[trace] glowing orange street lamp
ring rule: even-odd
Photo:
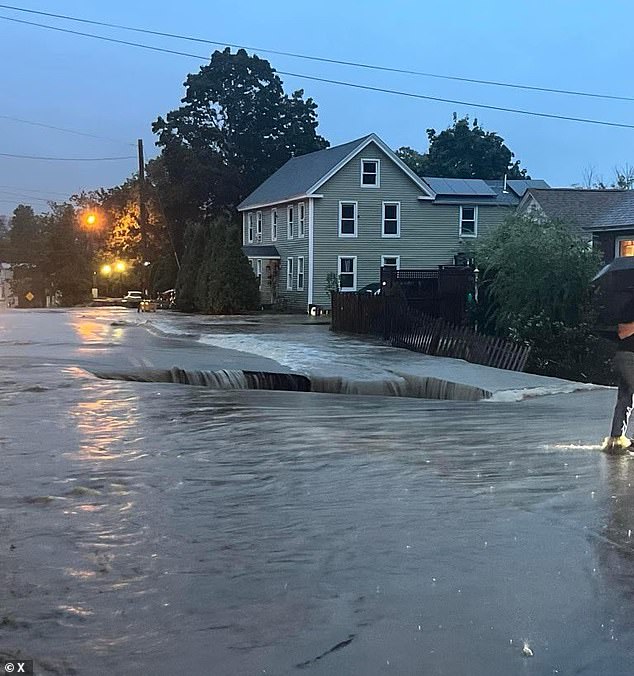
[[[80,221],[81,225],[84,230],[91,231],[96,231],[100,229],[101,225],[101,220],[99,213],[96,211],[86,211],[81,214]]]
[[[101,274],[105,276],[107,276],[111,274],[112,270],[111,266],[106,264],[101,267]]]
[[[120,261],[115,262],[115,270],[120,273],[124,272],[126,267],[124,262]]]

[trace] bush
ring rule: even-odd
[[[568,224],[556,221],[543,221],[515,215],[509,218],[480,242],[474,251],[477,263],[481,271],[479,306],[475,316],[481,329],[531,345],[532,352],[526,369],[535,373],[577,380],[607,383],[612,379],[609,362],[615,347],[595,333],[596,311],[593,305],[590,281],[601,266],[601,258]]]

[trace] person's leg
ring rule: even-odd
[[[613,437],[625,436],[627,429],[629,418],[633,408],[634,386],[634,353],[628,352],[617,352],[614,359],[614,365],[617,376],[618,392],[616,405],[614,411],[610,436]]]

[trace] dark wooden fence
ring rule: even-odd
[[[469,293],[475,294],[475,274],[473,268],[466,266],[439,266],[433,269],[396,269],[392,267],[381,267],[381,282],[383,286],[392,289],[406,300],[409,307],[422,313],[436,317],[442,317],[450,322],[460,324],[464,322],[467,312],[467,298]]]
[[[478,334],[474,329],[466,325],[459,326],[441,317],[434,317],[411,308],[400,294],[390,295],[379,295],[333,292],[332,297],[332,331],[378,336],[388,341],[394,346],[435,356],[442,356],[463,359],[470,362],[515,371],[524,371],[531,347],[502,338]]]

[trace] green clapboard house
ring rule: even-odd
[[[368,284],[378,282],[382,265],[407,269],[451,265],[468,240],[473,240],[502,221],[509,210],[515,209],[528,187],[549,187],[542,181],[486,181],[475,179],[420,178],[408,168],[378,136],[371,134],[351,142],[291,159],[247,197],[238,207],[243,217],[243,248],[259,278],[263,305],[277,301],[290,310],[305,311],[314,306],[329,308],[328,278],[338,277],[342,291],[356,291]]]

